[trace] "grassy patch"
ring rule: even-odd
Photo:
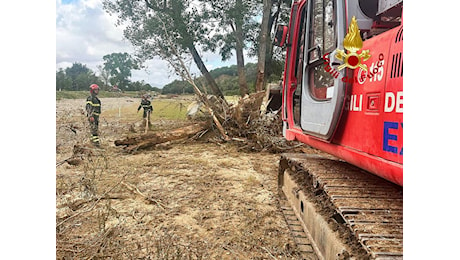
[[[191,101],[182,101],[178,102],[173,100],[157,100],[153,99],[152,105],[154,109],[152,115],[152,120],[159,119],[173,119],[182,120],[186,119],[187,108]]]
[[[191,101],[180,100],[162,99],[155,99],[152,101],[153,111],[151,115],[152,122],[160,119],[175,120],[185,120],[186,118],[187,108]],[[103,110],[103,116],[110,118],[115,118],[120,117],[123,122],[133,122],[142,119],[143,111],[142,107],[139,111],[136,111],[141,101],[133,103],[131,105],[109,110]]]

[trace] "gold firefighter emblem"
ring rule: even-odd
[[[360,54],[356,53],[362,48],[363,44],[356,18],[354,15],[348,29],[348,32],[344,39],[343,44],[344,48],[349,51],[347,55],[344,50],[337,49],[337,54],[336,52],[335,57],[345,63],[337,67],[339,71],[340,70],[346,67],[351,69],[355,69],[359,67],[366,71],[367,71],[367,65],[360,63],[367,60],[372,56],[369,54],[369,50],[362,50]]]

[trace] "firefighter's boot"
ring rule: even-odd
[[[90,139],[93,145],[97,146],[95,147],[100,147],[100,140],[98,135],[92,135]]]

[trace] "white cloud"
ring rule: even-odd
[[[120,52],[134,53],[133,48],[129,42],[123,38],[123,28],[115,26],[117,18],[106,13],[102,8],[102,0],[56,0],[56,69],[69,67],[76,62],[84,64],[94,72],[98,73],[97,65],[103,65],[103,56],[108,54]],[[142,80],[154,86],[163,86],[178,78],[169,70],[166,62],[158,59],[154,59],[145,63],[147,67],[145,70],[133,71],[131,79],[135,81]],[[209,70],[224,66],[229,66],[237,63],[234,56],[228,61],[222,62],[219,53],[201,53],[203,59]],[[192,73],[199,74],[198,70],[194,64],[192,64]],[[254,62],[253,59],[246,58],[245,62]]]
[[[109,54],[119,52],[125,52],[133,54],[133,49],[129,42],[123,39],[123,28],[115,26],[116,18],[111,16],[104,12],[101,0],[81,0],[65,4],[57,0],[56,7],[56,69],[70,67],[72,63],[77,62],[84,64],[97,73],[97,66],[103,64],[103,56]],[[133,75],[132,80],[143,80],[148,83],[158,86],[162,86],[170,81],[167,75],[166,65],[161,61],[148,62],[149,69],[156,71],[149,74],[143,70],[139,71],[133,71]],[[154,79],[151,75],[156,75]]]
[[[130,46],[126,42],[122,41],[122,30],[114,26],[108,18],[110,16],[102,10],[102,3],[98,0],[83,0],[67,4],[57,3],[56,10],[56,61],[58,65],[61,62],[76,62],[89,63],[88,66],[93,65],[98,61],[102,61],[102,56],[115,52],[130,52]]]

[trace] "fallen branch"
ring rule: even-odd
[[[184,127],[171,130],[164,131],[156,133],[151,133],[143,135],[131,137],[126,138],[121,140],[117,140],[114,142],[116,146],[126,146],[125,150],[128,152],[133,152],[138,150],[145,149],[152,147],[158,144],[190,137],[195,135],[200,132],[207,129],[209,123],[205,122],[200,122],[202,123],[198,123]]]
[[[264,247],[261,247],[261,249],[265,250],[273,259],[278,259],[274,256],[273,255],[269,250]]]
[[[136,187],[131,185],[124,182],[121,182],[121,184],[127,188],[130,191],[139,195],[145,199],[146,200],[152,202],[154,202],[164,210],[166,206],[164,205],[160,202],[152,198],[145,195]]]

